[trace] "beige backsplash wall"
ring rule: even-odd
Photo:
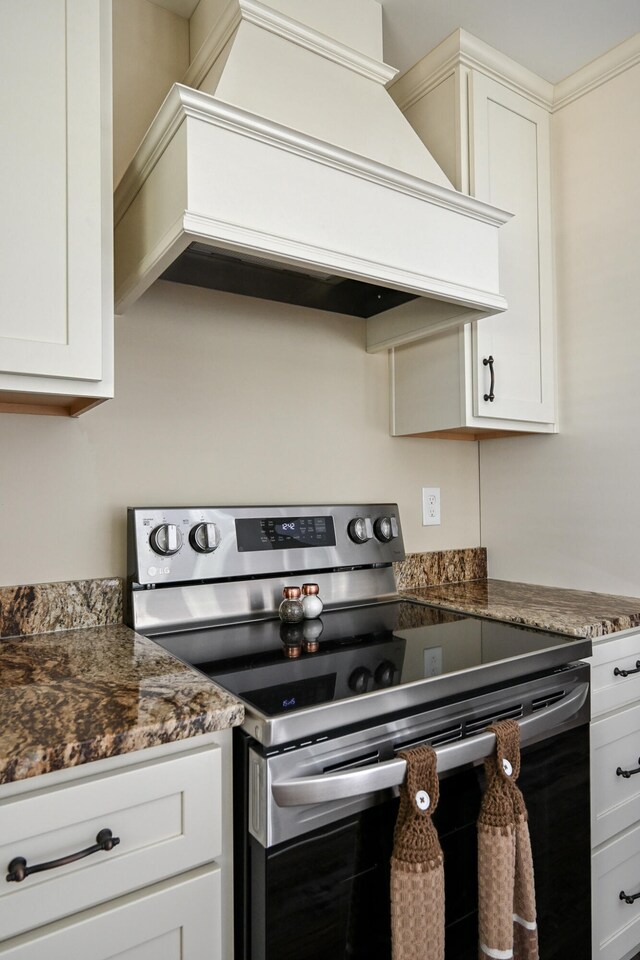
[[[640,529],[640,326],[639,305],[640,237],[640,180],[637,169],[640,152],[640,64],[636,65],[557,112],[553,117],[559,384],[560,431],[559,436],[488,441],[481,445],[482,541],[488,550],[491,573],[494,577],[640,596],[638,536]]]
[[[0,581],[1,585],[125,575],[125,513],[127,505],[207,504],[398,500],[408,550],[417,552],[479,545],[478,456],[476,443],[393,438],[388,434],[388,378],[386,354],[367,355],[363,320],[159,282],[124,317],[116,319],[116,397],[77,420],[46,417],[0,415],[0,530]],[[421,486],[442,487],[442,526],[421,527]]]

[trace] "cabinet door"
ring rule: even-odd
[[[111,7],[103,0],[22,0],[2,5],[0,27],[0,107],[5,148],[0,155],[0,204],[3,214],[0,236],[0,372],[99,381],[103,376],[102,333],[104,295],[102,262],[105,222],[103,187],[105,178],[101,113],[105,73],[111,70],[105,62],[104,21]]]
[[[34,935],[23,936],[0,944],[0,957],[7,960],[124,960],[221,960],[220,926],[221,920],[220,868],[206,867],[183,876],[179,881],[158,884],[135,896],[121,898],[108,907],[85,912],[64,923],[51,924]]]
[[[489,78],[472,71],[469,77],[470,183],[472,195],[514,213],[514,218],[499,230],[500,270],[500,288],[509,305],[507,312],[474,322],[473,328],[473,413],[475,417],[552,423],[555,418],[555,396],[550,201],[549,117],[547,111]],[[482,362],[493,357],[495,382],[493,402],[483,399],[490,391],[490,368]]]

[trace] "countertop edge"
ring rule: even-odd
[[[558,588],[489,579],[428,586],[405,587],[398,591],[402,598],[464,615],[577,637],[582,637],[597,642],[640,628],[640,599]],[[575,608],[580,604],[617,604],[634,608],[625,612],[615,613],[587,614]],[[520,592],[527,597],[526,603],[517,603],[507,597],[499,597],[502,589],[506,595]],[[478,600],[477,593],[482,590],[489,596],[491,589],[497,594],[495,598]],[[533,610],[536,594],[540,599],[540,610]],[[557,610],[553,610],[553,597],[557,598]],[[571,604],[576,605],[569,613],[566,607]]]
[[[0,682],[0,786],[46,774],[193,738],[195,746],[199,736],[241,725],[245,708],[235,697],[149,639],[120,624],[0,639],[0,679],[4,673],[4,687]],[[110,671],[110,657],[115,665]]]

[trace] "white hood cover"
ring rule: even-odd
[[[506,308],[498,286],[498,228],[510,215],[456,192],[384,88],[396,73],[382,62],[381,6],[374,0],[211,0],[203,7],[212,23],[188,73],[189,86],[174,84],[116,192],[116,309],[122,313],[158,277],[368,317],[368,349],[379,349]]]

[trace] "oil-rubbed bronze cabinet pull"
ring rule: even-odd
[[[484,395],[484,401],[493,402],[495,398],[494,389],[495,385],[494,362],[494,358],[491,356],[482,360],[484,366],[489,366],[490,374],[490,384],[489,393]]]
[[[640,672],[640,660],[636,661],[635,669],[630,670],[626,670],[616,667],[613,672],[615,676],[626,677],[630,675],[635,674]]]
[[[102,850],[109,851],[121,842],[119,837],[113,837],[111,829],[107,828],[100,830],[96,837],[96,844],[77,852],[55,860],[27,867],[27,860],[22,857],[14,857],[8,866],[7,882],[20,882],[30,875],[36,873],[52,869],[69,864]]]
[[[627,895],[624,891],[620,891],[619,895],[619,899],[629,904],[633,904],[636,900],[640,898],[640,893],[633,895]]]
[[[638,768],[631,770],[623,770],[620,766],[616,770],[616,775],[627,779],[636,774],[640,772],[640,766]],[[640,756],[637,761],[639,765],[640,763]]]

